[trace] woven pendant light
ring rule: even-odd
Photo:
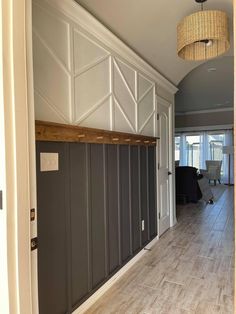
[[[194,0],[197,2],[202,4],[202,11],[197,12],[186,17],[178,24],[177,31],[177,48],[178,56],[185,60],[190,60],[195,61],[204,60],[216,57],[226,52],[230,47],[228,20],[226,13],[222,11],[214,10],[207,10],[203,11],[203,3],[207,0]]]

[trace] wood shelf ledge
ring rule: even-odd
[[[152,137],[135,134],[126,133],[90,128],[71,125],[61,124],[51,122],[41,121],[36,120],[35,124],[36,140],[39,141],[45,141],[68,142],[96,143],[112,144],[139,145],[152,146],[156,146],[158,138],[156,137]]]

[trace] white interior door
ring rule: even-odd
[[[170,211],[171,203],[170,205],[171,194],[170,196],[171,191],[169,182],[169,178],[171,174],[170,169],[170,154],[171,132],[171,105],[167,102],[158,98],[157,103],[157,110],[159,115],[158,124],[158,136],[160,137],[158,151],[158,185],[159,189],[158,193],[159,205],[159,236],[165,232],[166,230],[170,228]]]

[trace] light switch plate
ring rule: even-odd
[[[57,153],[40,153],[40,170],[41,172],[50,171],[58,171],[59,169],[59,154]]]

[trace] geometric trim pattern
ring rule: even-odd
[[[75,25],[70,19],[50,6],[43,9],[45,2],[33,4],[33,10],[36,23],[33,22],[34,56],[35,80],[35,93],[36,119],[89,127],[154,136],[156,135],[155,83],[125,60],[116,55],[99,40],[90,34],[79,25]],[[51,27],[50,32],[55,35],[57,40],[49,41],[46,34],[47,27]],[[60,84],[59,90],[56,82],[62,82],[67,80],[68,90]],[[46,77],[57,78],[54,82],[51,78],[45,87],[45,81]],[[43,56],[38,48],[39,44],[44,47]],[[47,68],[43,67],[43,63],[47,63]],[[67,50],[59,48],[57,47],[67,47]],[[49,19],[46,13],[50,11]],[[64,60],[68,60],[66,67]],[[63,62],[61,57],[63,54]]]
[[[132,128],[134,133],[141,134],[144,132],[148,135],[155,135],[153,119],[155,116],[155,84],[139,73],[129,65],[122,61],[117,58],[112,58],[113,66],[113,94],[115,98],[115,102],[119,105],[119,108],[123,117],[126,121],[129,128]],[[149,128],[147,128],[147,124],[149,124]]]

